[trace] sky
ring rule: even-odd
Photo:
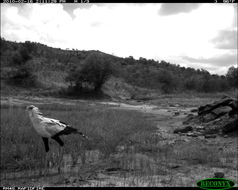
[[[237,4],[193,3],[167,3],[161,4],[157,3],[137,4],[130,3],[126,4],[122,3],[118,4],[82,4],[1,4],[1,36],[7,40],[19,42],[29,41],[38,42],[50,46],[64,49],[93,50],[97,50],[117,56],[122,57],[133,56],[136,60],[141,57],[160,61],[164,60],[173,64],[178,64],[185,67],[202,68],[207,70],[212,74],[225,74],[230,66],[237,66]]]

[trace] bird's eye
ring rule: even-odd
[[[28,110],[32,110],[34,107],[33,106],[29,106],[28,109]]]

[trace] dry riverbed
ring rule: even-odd
[[[226,178],[230,179],[237,183],[238,174],[237,169],[237,137],[229,135],[225,138],[221,136],[214,138],[205,138],[204,136],[192,137],[186,135],[174,134],[173,129],[181,127],[184,119],[197,105],[191,103],[192,100],[183,101],[183,105],[173,102],[173,104],[166,102],[160,104],[152,105],[148,103],[138,102],[114,102],[68,100],[51,98],[1,98],[1,106],[12,105],[24,106],[30,104],[39,105],[43,103],[71,105],[82,103],[93,107],[100,106],[104,109],[121,109],[139,111],[144,119],[156,123],[157,129],[154,134],[150,134],[150,138],[142,142],[139,137],[135,136],[129,141],[119,145],[116,152],[105,159],[98,150],[85,151],[85,158],[80,157],[74,158],[70,155],[66,154],[63,155],[62,174],[57,174],[57,168],[50,168],[48,176],[40,176],[38,172],[34,171],[22,171],[11,173],[1,173],[1,186],[80,186],[157,186],[161,187],[176,186],[196,186],[196,181],[206,178],[214,177],[214,172],[223,172]]]

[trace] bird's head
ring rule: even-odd
[[[42,114],[36,106],[32,105],[26,107],[26,112],[27,110],[29,114],[30,113]]]
[[[30,112],[33,111],[34,108],[38,108],[33,105],[31,105],[26,107],[26,111]]]

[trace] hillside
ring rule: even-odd
[[[208,71],[201,69],[186,68],[163,61],[148,60],[144,58],[136,60],[131,56],[127,58],[122,58],[118,57],[98,51],[63,50],[59,48],[53,48],[39,43],[31,42],[19,43],[7,41],[1,38],[1,94],[28,93],[31,86],[20,85],[22,86],[9,84],[8,80],[12,71],[16,70],[22,67],[17,62],[21,56],[23,47],[25,48],[26,58],[29,57],[27,61],[27,67],[31,69],[32,76],[36,77],[37,85],[30,89],[31,93],[47,94],[56,93],[60,91],[66,91],[70,84],[65,79],[69,74],[70,69],[80,67],[85,59],[92,54],[96,54],[110,60],[110,63],[113,70],[112,76],[107,80],[102,89],[102,91],[111,97],[133,98],[150,91],[151,93],[155,91],[158,93],[174,93],[187,91],[202,92],[216,92],[229,90],[235,86],[233,81],[237,79],[237,74],[235,78],[227,76],[211,75]],[[237,73],[237,69],[235,69],[235,72],[231,74]]]

